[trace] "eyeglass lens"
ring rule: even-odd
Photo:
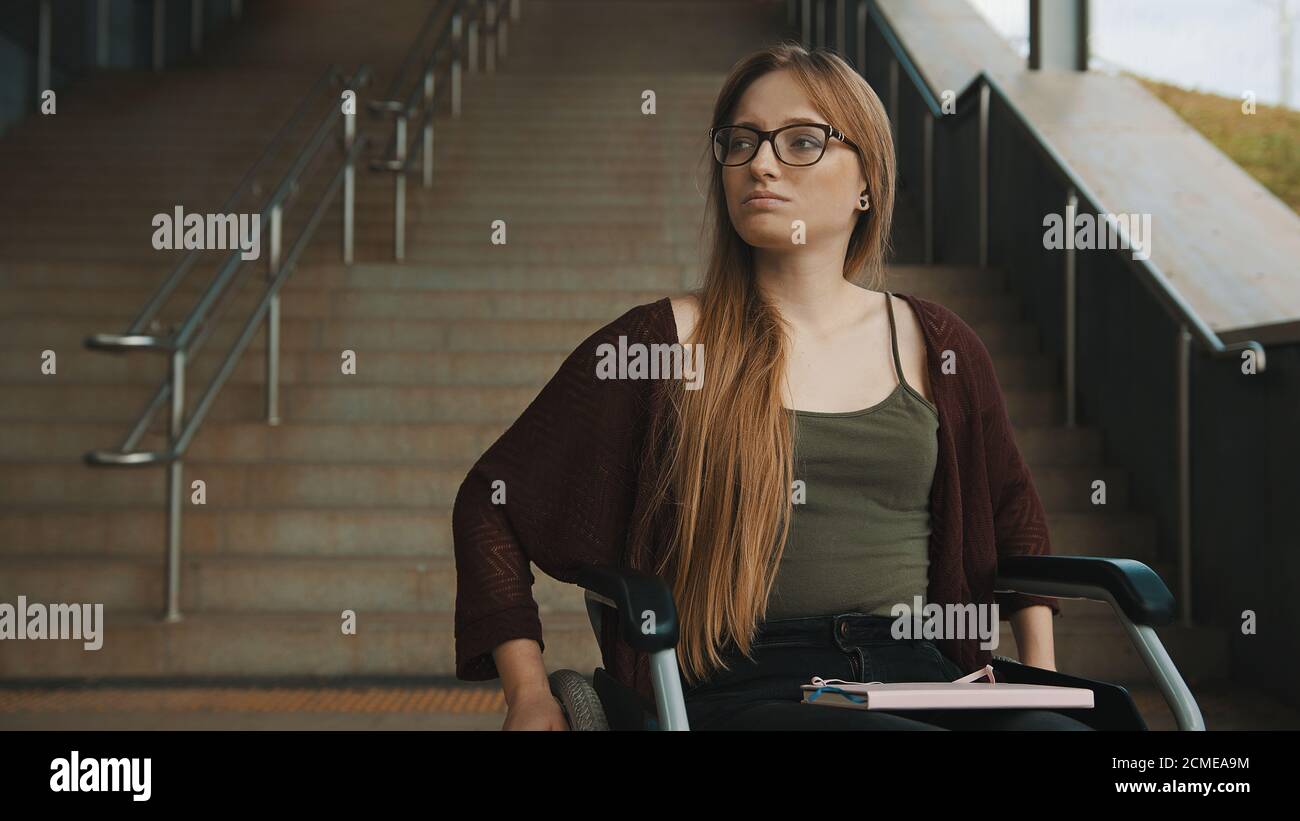
[[[809,165],[818,162],[825,150],[826,134],[822,129],[811,126],[795,126],[784,130],[775,135],[773,140],[775,152],[779,160],[789,165]],[[742,126],[731,126],[719,129],[715,134],[713,146],[716,159],[725,165],[738,165],[749,161],[756,153],[761,138],[756,131]]]

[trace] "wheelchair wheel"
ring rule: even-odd
[[[603,706],[595,690],[585,677],[573,670],[564,669],[552,672],[548,678],[552,694],[560,703],[571,730],[578,731],[605,731],[609,729]]]

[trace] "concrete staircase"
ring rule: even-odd
[[[149,246],[148,217],[188,183],[196,196],[218,203],[257,151],[260,116],[161,107],[145,127],[100,109],[18,128],[6,142],[3,173],[37,168],[0,192],[0,215],[17,229],[0,241],[0,601],[103,602],[108,625],[104,648],[90,653],[73,641],[0,643],[0,678],[166,677],[426,676],[452,673],[455,582],[449,515],[456,490],[472,462],[514,420],[580,339],[627,309],[693,285],[700,267],[697,240],[708,168],[706,129],[714,95],[731,61],[781,33],[785,4],[773,4],[767,21],[745,3],[534,2],[510,34],[510,55],[495,76],[467,75],[463,118],[437,124],[434,188],[410,184],[407,262],[391,260],[391,178],[361,174],[355,266],[338,263],[338,220],[331,215],[283,294],[282,426],[261,423],[262,340],[244,358],[188,455],[184,481],[205,480],[208,504],[184,508],[183,622],[160,622],[164,590],[163,471],[89,469],[80,454],[120,442],[165,371],[162,357],[89,353],[79,343],[88,333],[122,330],[169,268]],[[1060,378],[998,270],[898,265],[888,287],[937,299],[971,322],[994,356],[1016,430],[1048,509],[1057,553],[1125,556],[1149,562],[1171,583],[1175,569],[1157,561],[1153,519],[1128,508],[1126,475],[1102,464],[1100,432],[1060,428]],[[1124,634],[1102,606],[1068,601],[1056,626],[1059,669],[1113,681],[1147,679]],[[543,612],[548,667],[590,671],[600,660],[579,591],[539,574],[534,593]],[[1207,630],[1166,629],[1160,633],[1188,679],[1223,668],[1225,638]],[[195,80],[235,96],[248,76],[236,65],[150,79],[154,94],[168,94]],[[132,165],[72,160],[88,133],[107,146],[147,145]],[[195,366],[191,385],[203,385],[238,329],[226,319]],[[1090,482],[1106,478],[1110,500],[1103,513],[1089,504]],[[38,355],[46,348],[59,352],[58,376],[41,376]],[[199,291],[182,288],[166,317],[174,322]],[[725,42],[694,43],[690,31],[734,31]],[[211,172],[183,178],[198,154],[213,156]],[[340,613],[357,612],[359,635],[340,635]],[[641,91],[656,91],[657,115],[640,114]],[[507,222],[508,244],[491,245],[491,222]],[[357,352],[358,373],[339,373],[344,349]],[[244,317],[254,298],[244,293],[231,305],[230,317]],[[304,86],[305,72],[285,80],[285,100]],[[249,61],[257,49],[243,42],[231,53]],[[153,149],[158,133],[169,133],[166,150]],[[1013,655],[1009,628],[1000,653]]]

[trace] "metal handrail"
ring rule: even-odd
[[[478,64],[478,28],[481,17],[485,30],[485,72],[494,73],[498,53],[505,58],[509,23],[519,19],[520,0],[509,0],[509,15],[504,14],[505,0],[443,0],[432,9],[383,99],[370,101],[369,108],[377,116],[393,115],[394,121],[393,133],[386,143],[381,157],[370,162],[370,170],[394,173],[394,260],[405,260],[406,178],[413,158],[408,143],[408,125],[418,116],[416,128],[422,135],[420,150],[423,188],[431,188],[433,183],[433,147],[435,110],[443,95],[443,86],[437,82],[441,57],[450,55],[445,68],[449,74],[452,118],[459,118],[461,111],[463,62],[473,74]],[[402,97],[402,86],[420,54],[425,54],[418,80]],[[444,19],[431,46],[425,42],[437,19]]]
[[[368,141],[355,133],[355,108],[332,103],[258,214],[260,232],[268,235],[267,288],[189,417],[185,417],[187,367],[217,326],[216,320],[239,292],[237,286],[252,268],[243,265],[242,249],[233,249],[210,284],[179,326],[166,336],[139,334],[136,326],[152,318],[164,300],[195,263],[187,253],[127,333],[91,335],[83,343],[90,349],[116,351],[148,349],[169,352],[171,368],[118,450],[94,450],[83,455],[90,466],[136,466],[166,464],[168,469],[166,621],[179,621],[181,483],[184,454],[264,319],[267,333],[266,363],[267,369],[266,415],[269,424],[279,424],[279,369],[280,291],[310,241],[339,189],[343,189],[343,258],[350,263],[352,257],[355,163]],[[287,255],[281,256],[283,214],[290,196],[297,192],[303,174],[337,127],[340,131],[341,160]],[[167,449],[143,452],[135,448],[166,401],[171,400]],[[222,208],[229,208],[284,135],[286,123]],[[289,122],[295,124],[311,101],[315,100],[325,79],[339,77],[335,66],[315,84]],[[346,90],[356,91],[370,82],[370,66],[363,66],[343,81]]]
[[[969,105],[962,106],[962,101],[978,97],[986,86],[1014,116],[1017,123],[1031,139],[1031,143],[1047,158],[1059,178],[1094,209],[1100,210],[1100,199],[1028,120],[994,77],[982,70],[958,93],[956,114],[945,114],[934,92],[874,0],[861,0],[883,38],[890,47],[901,68],[913,82],[931,116],[940,122],[962,119],[972,111],[979,110]],[[1265,368],[1265,348],[1256,341],[1225,344],[1169,284],[1168,278],[1151,259],[1132,259],[1131,255],[1127,258],[1146,278],[1147,283],[1155,289],[1169,311],[1180,324],[1188,326],[1195,337],[1212,355],[1222,356],[1248,349],[1255,351],[1257,358],[1257,369],[1262,372]],[[986,202],[981,202],[981,208],[987,208]]]
[[[399,97],[407,75],[423,50],[421,45],[436,21],[447,7],[449,0],[439,0],[430,11],[408,50],[407,54],[382,97],[369,102],[369,107],[373,110],[388,110],[395,111],[400,109]],[[440,47],[440,42],[433,47],[435,51]],[[443,33],[437,38],[441,41]]]
[[[384,99],[370,100],[369,109],[376,115],[395,114],[395,122],[408,122],[420,110],[422,99],[426,119],[443,90],[438,87],[436,95],[427,98],[426,88],[436,84],[437,64],[451,38],[452,59],[448,65],[456,95],[459,96],[460,84],[459,46],[460,10],[464,0],[449,0],[437,6],[430,14],[425,27],[444,14],[449,5],[455,8],[452,14],[446,17],[419,73],[423,82],[414,84],[405,97],[401,98],[401,81],[406,70],[405,66],[395,79]],[[398,156],[401,151],[399,147],[399,130],[396,126],[386,144],[383,154],[385,158]],[[406,164],[396,160],[385,159],[371,161],[372,170],[405,170]],[[414,48],[405,62],[420,53]],[[453,108],[453,116],[459,116],[459,105]],[[423,43],[423,34],[417,41],[416,47]]]
[[[868,14],[891,52],[889,113],[896,128],[898,116],[898,78],[900,69],[911,79],[924,105],[924,222],[927,262],[934,262],[934,151],[933,124],[961,119],[974,110],[979,115],[979,223],[980,265],[988,265],[989,201],[989,116],[993,94],[1012,115],[1015,121],[1067,188],[1066,209],[1077,210],[1080,199],[1100,214],[1101,201],[1021,111],[995,78],[982,69],[957,96],[955,114],[945,114],[934,91],[875,0],[859,0],[856,18],[859,55],[865,55],[866,19]],[[1180,620],[1184,626],[1192,625],[1191,568],[1190,345],[1195,339],[1212,358],[1226,358],[1247,350],[1254,352],[1256,372],[1266,371],[1266,351],[1256,339],[1226,344],[1171,286],[1168,278],[1150,258],[1142,259],[1124,253],[1119,254],[1179,326],[1176,357],[1177,423],[1177,453],[1180,574]],[[1077,410],[1076,365],[1077,292],[1075,253],[1072,247],[1065,250],[1065,356],[1066,380],[1065,425],[1075,427]],[[804,42],[811,42],[810,0],[801,0]],[[824,16],[823,0],[819,0],[819,30]]]
[[[140,341],[132,342],[127,340],[133,337],[139,340],[157,337],[142,337],[141,334],[165,303],[176,287],[180,285],[204,251],[200,249],[190,249],[165,280],[159,285],[154,294],[123,334],[119,335],[101,335],[94,338],[103,343],[94,345],[99,348],[156,347]],[[218,210],[223,213],[229,211],[234,206],[268,161],[278,152],[284,139],[298,124],[316,97],[327,83],[339,79],[336,66],[330,66],[314,84],[288,119],[281,125],[259,157],[248,170]]]

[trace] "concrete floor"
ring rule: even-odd
[[[505,716],[504,703],[496,687],[453,685],[444,687],[380,686],[302,687],[210,687],[6,688],[0,691],[0,730],[147,730],[170,729],[228,730],[499,730]],[[1193,688],[1209,730],[1300,730],[1300,711],[1263,694],[1219,682],[1199,685]],[[1157,690],[1146,685],[1129,688],[1152,730],[1174,730],[1174,721]]]

